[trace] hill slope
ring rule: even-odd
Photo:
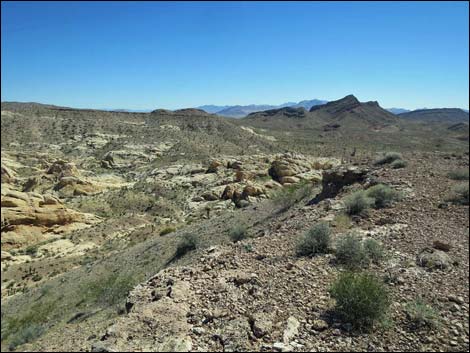
[[[452,123],[467,122],[469,121],[469,113],[461,109],[457,108],[440,108],[438,109],[425,109],[417,110],[400,114],[399,115],[400,118],[412,120],[418,120],[432,122]]]

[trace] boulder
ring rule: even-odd
[[[257,313],[251,316],[249,321],[252,329],[252,331],[255,337],[260,338],[268,334],[272,331],[273,323],[272,318],[272,314],[261,312],[263,313]]]
[[[439,250],[431,248],[425,248],[418,254],[417,259],[417,265],[430,269],[447,269],[451,267],[452,261],[450,257],[446,252]]]
[[[66,160],[57,160],[50,165],[46,172],[46,174],[52,174],[57,175],[60,177],[69,177],[78,176],[79,172],[74,163],[65,161]]]
[[[235,174],[235,180],[236,182],[240,182],[254,179],[255,178],[255,174],[251,172],[239,170],[237,170]]]
[[[241,197],[242,199],[246,199],[249,197],[257,197],[263,194],[265,194],[265,190],[261,186],[250,184],[252,185],[247,185],[243,190]]]
[[[219,167],[221,167],[223,165],[222,162],[221,162],[217,160],[212,160],[211,162],[210,160],[209,166],[206,172],[207,173],[217,173]]]
[[[214,201],[219,200],[219,199],[218,195],[213,192],[209,191],[201,195],[202,198],[207,201]]]
[[[232,184],[226,186],[221,196],[221,199],[226,200],[233,199],[235,194],[237,190],[235,186]]]
[[[292,316],[288,318],[287,323],[286,329],[284,331],[283,336],[283,340],[284,344],[289,344],[292,339],[297,335],[299,331],[300,323],[295,317]]]
[[[452,247],[450,243],[439,240],[435,240],[433,243],[433,248],[439,250],[441,250],[445,252],[449,252],[450,251]]]

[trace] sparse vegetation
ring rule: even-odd
[[[296,250],[297,256],[313,256],[319,254],[323,254],[328,252],[330,247],[330,234],[331,232],[328,224],[324,222],[317,224],[310,229],[302,238],[298,244]]]
[[[183,256],[189,252],[197,249],[198,245],[198,239],[195,235],[191,234],[185,234],[177,246],[175,254],[175,258],[179,258]]]
[[[248,237],[248,233],[246,225],[242,224],[239,224],[230,229],[229,234],[230,239],[234,242],[237,242],[242,240]]]
[[[168,234],[172,233],[176,231],[176,228],[174,227],[168,226],[170,227],[166,227],[159,232],[160,236],[164,236]]]
[[[458,170],[455,170],[448,173],[448,177],[451,179],[455,180],[459,180],[463,181],[465,180],[469,180],[469,170],[467,169],[462,169]]]
[[[19,346],[33,341],[39,337],[44,333],[44,328],[40,325],[36,324],[32,324],[27,326],[16,334],[13,337],[10,341],[9,346],[9,350],[15,350]]]
[[[447,200],[459,205],[469,205],[469,184],[467,183],[465,184],[459,184],[453,187],[450,195]]]
[[[401,159],[396,159],[398,160],[395,160],[390,164],[391,168],[395,169],[399,169],[404,168],[406,167],[408,163],[405,160]]]
[[[336,230],[340,232],[345,231],[351,227],[351,219],[348,215],[343,213],[338,213],[335,217],[332,223],[332,224],[336,229]]]
[[[366,196],[374,200],[374,208],[382,208],[389,207],[393,202],[401,199],[401,194],[387,185],[380,184],[370,187],[366,192]]]
[[[336,257],[337,263],[350,270],[356,270],[368,266],[371,262],[378,264],[384,257],[383,246],[373,239],[367,239],[362,241],[360,237],[354,233],[350,233],[338,239],[336,246]]]
[[[389,296],[384,284],[380,279],[373,275],[365,273],[357,273],[347,272],[340,275],[339,279],[333,284],[330,290],[331,295],[336,301],[336,310],[342,317],[344,321],[351,324],[357,329],[368,329],[372,328],[374,324],[384,319],[389,305]]]
[[[130,291],[136,283],[135,278],[129,274],[110,273],[99,277],[98,279],[90,283],[84,284],[81,288],[82,295],[81,296],[82,300],[88,302],[93,302],[103,307],[120,305],[124,301]]]
[[[275,204],[280,205],[280,212],[284,212],[290,208],[295,204],[311,196],[313,187],[311,183],[307,182],[302,183],[294,184],[280,189],[274,194],[272,198]]]
[[[410,320],[413,326],[418,329],[421,328],[435,328],[439,326],[439,316],[435,309],[434,309],[423,301],[420,297],[418,299],[412,302],[407,303],[405,307],[405,311],[409,320]]]
[[[374,199],[370,198],[365,191],[357,191],[345,198],[344,202],[347,214],[352,216],[353,215],[363,215],[367,214],[367,210],[375,203]]]
[[[253,246],[250,244],[244,244],[244,250],[249,253],[253,252]]]
[[[403,160],[403,158],[401,154],[397,152],[387,152],[382,155],[382,156],[378,158],[375,162],[376,165],[381,165],[390,164],[398,160]]]
[[[43,334],[46,328],[47,323],[49,319],[49,316],[55,305],[52,301],[40,304],[36,304],[32,306],[23,314],[21,314],[9,317],[2,317],[1,324],[1,336],[2,342],[8,341],[9,349],[13,351],[17,347],[23,344],[32,342]]]
[[[356,269],[364,267],[368,261],[368,257],[363,247],[362,241],[357,235],[350,233],[338,239],[336,245],[336,249],[335,253],[337,262],[342,265],[350,269]]]
[[[364,239],[363,244],[364,250],[371,262],[378,264],[379,263],[383,260],[385,255],[384,252],[383,246],[378,242],[375,239],[369,238],[365,240]]]

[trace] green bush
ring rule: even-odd
[[[330,247],[330,236],[331,232],[328,224],[324,222],[317,224],[308,231],[297,245],[296,252],[298,256],[313,256],[317,254],[323,254],[328,252]]]
[[[234,242],[237,242],[242,240],[248,237],[247,227],[243,224],[239,224],[230,229],[229,234],[230,239]]]
[[[380,165],[389,164],[394,162],[398,160],[403,160],[402,156],[400,153],[394,152],[388,152],[384,154],[379,158],[375,162],[376,165]]]
[[[43,334],[45,330],[43,326],[34,323],[27,326],[23,329],[15,334],[10,341],[9,346],[9,350],[13,351],[20,345],[32,342]]]
[[[373,186],[366,191],[366,196],[374,200],[374,208],[383,208],[388,207],[395,201],[401,199],[400,193],[388,186],[383,184],[379,184]]]
[[[450,171],[448,175],[450,179],[457,180],[469,180],[469,170],[467,169],[462,169],[460,170]]]
[[[187,253],[191,251],[196,250],[198,246],[198,240],[196,236],[192,234],[185,234],[178,245],[177,246],[175,254],[175,258],[179,258],[183,256]]]
[[[382,281],[373,275],[362,273],[354,273],[348,272],[340,275],[339,279],[333,284],[330,290],[331,295],[336,301],[335,309],[342,317],[346,322],[352,324],[354,328],[365,329],[370,328],[385,317],[389,303],[389,298],[388,293]]]
[[[389,165],[394,169],[396,169],[405,168],[407,166],[407,162],[406,161],[401,159],[398,159],[394,161]]]
[[[31,306],[25,313],[12,316],[2,316],[1,325],[1,337],[2,343],[8,342],[10,350],[14,350],[17,346],[34,341],[44,333],[47,327],[47,323],[49,322],[51,313],[55,308],[55,302],[47,302],[45,303],[38,303]]]
[[[381,262],[384,258],[385,257],[383,247],[380,243],[375,240],[371,238],[364,240],[363,243],[363,247],[365,252],[367,256],[372,262],[377,264]]]
[[[277,190],[274,194],[272,198],[273,202],[281,207],[279,211],[283,212],[287,210],[293,206],[293,205],[310,196],[312,193],[313,185],[309,182],[303,182],[283,187]]]
[[[81,297],[88,302],[94,302],[104,307],[111,306],[116,306],[124,302],[129,292],[136,284],[137,279],[133,276],[129,274],[107,273],[102,276],[99,276],[97,280],[90,283],[83,284],[81,287]]]
[[[352,234],[348,234],[340,238],[339,238],[336,244],[336,252],[335,252],[337,263],[338,263],[349,269],[358,269],[364,267],[368,264],[369,260],[368,255],[364,249],[363,244],[361,240],[357,235]]]
[[[31,257],[35,257],[37,255],[38,249],[38,245],[31,245],[26,248],[24,252],[25,252],[26,255],[30,255]]]
[[[456,204],[463,205],[469,205],[469,184],[461,184],[454,186],[452,189],[452,193],[449,199],[449,201],[450,201]]]
[[[367,210],[373,205],[375,201],[371,198],[367,196],[366,192],[361,190],[354,193],[347,197],[344,202],[347,215],[363,215],[367,214]]]
[[[430,306],[426,304],[421,298],[406,304],[405,309],[406,314],[408,318],[416,328],[434,328],[438,327],[439,323],[439,316],[437,312]]]
[[[176,231],[176,228],[174,227],[167,227],[163,229],[159,232],[160,236],[162,236],[172,233]]]

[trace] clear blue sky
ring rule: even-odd
[[[273,104],[315,98],[333,100],[352,93],[362,101],[377,100],[383,107],[458,107],[469,109],[469,6],[467,2],[361,2],[215,3],[193,2],[166,3],[138,2],[2,2],[1,67],[1,101],[31,101],[76,107],[141,109],[190,107],[205,104]]]

